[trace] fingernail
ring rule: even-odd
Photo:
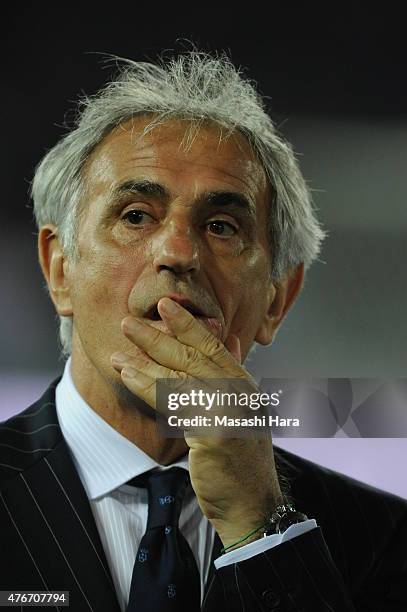
[[[117,365],[121,365],[128,361],[128,357],[126,354],[122,353],[118,352],[120,353],[116,353],[111,356],[111,361]]]
[[[141,328],[144,328],[144,324],[142,322],[135,318],[125,318],[122,322],[122,328],[130,332],[138,330]]]
[[[162,306],[163,310],[170,315],[176,315],[179,311],[179,305],[174,301],[169,298],[163,298],[160,302],[160,306]]]
[[[134,368],[130,367],[125,367],[121,372],[121,376],[125,378],[133,378],[137,377],[137,372]]]

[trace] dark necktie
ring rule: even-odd
[[[141,540],[134,565],[127,612],[196,612],[200,610],[200,577],[192,550],[178,527],[183,497],[189,481],[189,474],[184,468],[174,467],[161,472],[149,472],[130,481],[129,485],[147,487],[148,493],[148,516],[146,532]]]

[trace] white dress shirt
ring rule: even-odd
[[[131,479],[154,468],[163,470],[173,466],[179,466],[188,470],[188,454],[170,466],[161,466],[126,438],[120,434],[105,421],[88,405],[75,388],[70,371],[70,359],[67,360],[63,376],[56,389],[56,410],[62,433],[71,453],[77,471],[87,494],[110,569],[121,609],[125,611],[129,596],[133,568],[139,544],[146,529],[148,510],[147,490],[141,488],[131,487],[125,484]],[[201,577],[201,601],[209,570],[215,531],[201,510],[191,486],[189,486],[184,499],[179,524],[180,529],[192,549]],[[275,535],[263,538],[222,555],[214,562],[217,568],[249,558],[282,542],[314,528],[316,524],[313,519],[290,527],[283,535]]]

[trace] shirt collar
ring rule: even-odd
[[[56,409],[59,422],[64,438],[72,454],[75,465],[89,499],[93,500],[103,496],[126,483],[131,479],[149,470],[162,467],[154,460],[112,427],[89,406],[79,393],[74,384],[70,371],[71,357],[66,363],[62,378],[56,388]],[[188,454],[170,466],[182,467],[188,470]]]

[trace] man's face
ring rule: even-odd
[[[137,349],[121,332],[121,320],[129,314],[154,320],[158,317],[155,306],[161,297],[169,296],[187,304],[203,323],[224,341],[230,332],[239,336],[243,360],[254,340],[269,343],[264,325],[273,289],[269,279],[270,262],[266,228],[266,217],[269,195],[265,172],[243,137],[237,135],[221,142],[219,128],[212,126],[202,127],[189,149],[181,145],[186,129],[185,122],[173,120],[154,130],[139,141],[137,136],[151,119],[139,118],[118,127],[106,137],[93,152],[84,169],[86,190],[78,237],[79,261],[69,265],[68,278],[74,325],[72,358],[79,354],[90,362],[105,378],[117,379],[110,362],[110,355],[118,350],[137,355]],[[156,320],[153,324],[168,332],[163,322]]]

